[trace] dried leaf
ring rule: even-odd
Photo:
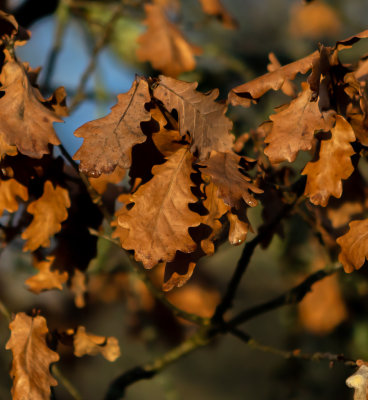
[[[196,91],[197,83],[188,83],[164,76],[160,76],[158,85],[154,90],[154,96],[161,101],[169,111],[176,109],[179,116],[179,121],[180,133],[184,138],[188,131],[193,140],[191,147],[193,154],[198,150],[200,160],[207,158],[211,150],[222,151],[231,151],[234,137],[229,133],[232,127],[232,122],[224,115],[228,107],[215,101],[219,93],[217,89],[207,94],[203,94]]]
[[[108,174],[102,174],[97,178],[91,177],[90,176],[89,181],[91,185],[97,192],[97,193],[102,194],[106,191],[108,184],[116,184],[120,182],[121,182],[125,175],[126,172],[127,171],[119,166],[117,166],[112,173]]]
[[[301,59],[286,65],[274,71],[270,72],[242,85],[235,87],[230,91],[228,101],[235,106],[240,105],[248,108],[252,103],[252,101],[256,101],[267,92],[270,90],[279,90],[287,80],[293,80],[298,73],[304,74],[313,67],[313,62],[319,58],[319,52],[317,51]]]
[[[315,39],[319,39],[322,37],[336,37],[339,33],[341,29],[341,21],[336,11],[329,5],[317,0],[316,0],[308,4],[302,3],[295,3],[291,10],[289,30],[292,36]]]
[[[13,213],[18,210],[18,203],[17,198],[21,198],[24,202],[28,200],[28,191],[27,187],[21,184],[15,179],[10,179],[8,180],[0,180],[0,215],[2,215],[5,209],[6,210],[11,213]]]
[[[154,176],[151,180],[139,187],[137,191],[131,196],[131,201],[136,204],[130,209],[126,209],[118,216],[118,224],[122,227],[129,230],[127,236],[123,238],[122,247],[128,250],[134,250],[136,259],[143,262],[146,268],[151,268],[161,261],[171,261],[174,257],[177,250],[184,252],[191,252],[195,250],[196,244],[191,238],[188,231],[189,227],[198,226],[201,222],[201,216],[191,211],[188,207],[188,203],[195,203],[197,199],[190,190],[192,183],[190,176],[193,171],[192,167],[193,157],[186,148],[182,148],[168,158],[166,163],[153,167],[152,172]]]
[[[365,30],[346,39],[339,41],[336,42],[336,46],[335,47],[337,51],[350,48],[356,43],[362,39],[367,38],[368,38],[368,30]]]
[[[118,341],[115,337],[107,337],[99,336],[89,333],[87,333],[85,327],[79,326],[76,333],[75,332],[73,341],[74,347],[74,352],[75,356],[80,357],[87,355],[94,355],[101,354],[107,361],[114,362],[120,355],[120,349]]]
[[[196,266],[197,258],[193,253],[184,253],[178,252],[172,262],[166,263],[165,268],[165,275],[164,282],[162,286],[162,290],[167,292],[170,291],[176,287],[181,287],[185,285],[191,277],[193,273]],[[200,255],[203,256],[202,251]]]
[[[248,206],[253,207],[257,205],[257,200],[253,197],[253,193],[263,193],[263,190],[254,185],[249,177],[240,172],[241,167],[240,162],[243,158],[232,152],[219,152],[212,151],[209,159],[200,163],[201,166],[205,166],[207,168],[201,169],[203,175],[211,177],[215,185],[218,186],[218,196],[224,200],[225,204],[231,207],[240,208],[242,199]]]
[[[34,217],[31,223],[21,235],[22,239],[27,240],[27,241],[23,249],[25,251],[33,251],[40,247],[50,247],[50,237],[61,230],[61,223],[67,219],[68,215],[67,208],[70,208],[70,202],[69,195],[67,190],[59,186],[54,187],[51,181],[46,181],[44,185],[44,191],[42,196],[38,199],[30,203],[27,208],[27,212],[33,215]]]
[[[30,37],[30,33],[26,30],[18,25],[16,20],[13,15],[5,13],[4,11],[0,10],[0,45],[5,47],[8,43],[11,46],[20,45],[24,45]]]
[[[216,17],[222,22],[224,26],[230,29],[235,29],[237,26],[237,24],[233,17],[231,16],[222,4],[220,0],[199,0],[201,4],[203,10],[206,14],[211,15]]]
[[[235,212],[238,210],[233,210],[227,214],[230,225],[229,233],[228,237],[230,244],[234,245],[238,245],[242,244],[245,240],[248,233],[250,229],[250,224],[246,216],[245,207],[241,207],[243,212]]]
[[[352,375],[346,379],[346,385],[349,387],[354,389],[354,400],[367,400],[368,396],[368,365],[362,364],[356,372]],[[357,363],[358,366],[358,360]]]
[[[363,265],[368,257],[368,219],[353,221],[349,224],[349,231],[344,235],[339,237],[336,241],[340,245],[341,249],[339,256],[339,260],[343,265],[345,272],[349,273],[354,271],[354,269],[360,269]]]
[[[52,126],[53,122],[62,122],[58,115],[43,105],[39,98],[40,96],[38,89],[33,88],[29,80],[22,64],[10,59],[4,65],[0,74],[1,90],[5,91],[5,95],[0,98],[0,133],[7,145],[15,145],[20,152],[32,158],[40,158],[45,154],[49,154],[49,144],[58,145],[60,142]]]
[[[33,292],[37,294],[45,290],[56,289],[62,290],[62,285],[67,281],[68,277],[68,273],[64,271],[62,273],[57,270],[51,270],[51,267],[54,261],[55,257],[46,257],[46,260],[40,261],[35,261],[34,267],[40,271],[37,274],[27,279],[25,282],[29,289]]]
[[[85,300],[84,296],[87,290],[86,283],[86,279],[85,275],[81,270],[77,269],[75,269],[73,275],[71,279],[71,284],[70,288],[71,292],[75,295],[74,301],[75,305],[77,308],[81,308],[85,307]]]
[[[137,78],[133,84],[131,89],[127,93],[118,95],[118,103],[111,108],[111,113],[104,117],[93,121],[88,122],[79,128],[74,132],[75,136],[85,138],[81,147],[73,157],[76,160],[80,160],[80,171],[92,177],[97,177],[104,173],[111,173],[117,165],[125,169],[131,167],[131,157],[132,147],[137,144],[145,142],[146,138],[141,129],[141,122],[150,120],[150,114],[144,107],[145,103],[150,102],[150,96],[147,82],[143,79]]]
[[[331,130],[331,137],[326,140],[322,140],[318,160],[307,164],[302,173],[303,175],[307,175],[307,181],[304,194],[309,197],[311,202],[316,205],[326,206],[331,195],[339,199],[342,194],[342,179],[347,179],[352,173],[354,169],[351,160],[351,156],[355,153],[350,143],[355,141],[354,131],[348,122],[341,116],[337,114],[335,126]]]
[[[296,86],[289,79],[285,79],[285,80],[280,89],[286,95],[292,97],[296,97]],[[282,67],[280,63],[277,58],[273,52],[270,52],[268,56],[270,62],[267,66],[267,71],[271,72],[275,71]]]
[[[169,21],[163,8],[156,4],[145,4],[145,10],[147,18],[144,22],[148,27],[147,31],[138,38],[139,47],[137,51],[137,57],[139,61],[149,61],[155,69],[162,71],[166,75],[176,77],[183,72],[194,70],[196,65],[194,56],[201,53],[199,48],[188,43],[176,26]]]
[[[3,135],[0,131],[0,161],[7,155],[11,156],[15,156],[18,154],[17,147],[13,145],[14,146],[9,145],[4,139]]]
[[[47,347],[46,340],[46,335],[48,331],[45,318],[38,316],[32,318],[23,313],[17,313],[14,320],[10,324],[11,336],[6,345],[6,349],[11,350],[13,354],[12,368],[10,374],[13,379],[12,396],[13,400],[23,400],[27,399],[38,400],[49,400],[51,395],[50,386],[54,386],[58,383],[52,376],[50,372],[50,364],[59,360],[59,355]]]
[[[292,100],[285,108],[285,106],[276,114],[271,115],[270,118],[273,122],[272,130],[264,142],[269,144],[264,151],[272,163],[279,163],[283,161],[293,162],[300,150],[311,150],[315,131],[321,130],[326,131],[332,128],[334,121],[332,117],[321,112],[319,108],[318,102],[312,101],[312,92],[307,83],[302,83],[303,90],[296,99]]]

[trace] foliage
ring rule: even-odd
[[[132,309],[138,316],[144,313],[155,315],[155,308],[163,306],[172,326],[188,323],[187,337],[152,362],[124,372],[109,385],[106,399],[122,398],[127,387],[137,381],[153,377],[168,365],[196,349],[207,345],[220,335],[230,333],[256,349],[273,352],[287,358],[326,359],[333,363],[341,360],[347,366],[360,366],[359,379],[351,377],[347,383],[356,389],[355,398],[363,399],[367,382],[364,362],[352,360],[340,354],[278,350],[263,345],[240,329],[240,325],[257,316],[281,306],[300,303],[316,282],[322,290],[316,302],[302,303],[301,318],[306,327],[320,333],[329,332],[346,318],[347,311],[334,273],[343,268],[347,273],[360,269],[368,257],[366,202],[361,200],[367,188],[361,164],[366,159],[368,138],[368,56],[359,54],[353,63],[343,61],[343,53],[368,38],[368,29],[329,46],[319,45],[318,50],[282,67],[274,54],[270,54],[269,72],[230,89],[226,100],[219,99],[218,88],[205,93],[198,89],[198,83],[176,79],[183,73],[195,69],[200,49],[189,43],[169,16],[181,7],[178,1],[155,0],[150,4],[120,2],[112,12],[94,49],[94,57],[110,41],[114,25],[125,7],[145,11],[147,30],[138,38],[137,61],[147,61],[164,75],[151,77],[137,76],[128,93],[121,93],[108,115],[85,123],[73,133],[84,141],[74,156],[69,155],[53,127],[77,107],[83,99],[87,78],[95,66],[92,58],[71,105],[67,107],[65,90],[59,87],[46,99],[37,84],[38,73],[16,55],[16,47],[24,45],[30,36],[9,13],[0,12],[1,87],[0,110],[0,202],[3,248],[22,238],[24,252],[32,253],[37,274],[25,280],[29,290],[37,294],[50,289],[63,290],[64,283],[74,295],[76,308],[85,307],[88,280],[101,288],[100,298],[111,295],[110,279],[119,280]],[[6,346],[12,353],[13,399],[48,399],[58,381],[63,382],[75,399],[81,397],[54,365],[63,355],[63,347],[71,347],[76,357],[100,354],[112,363],[121,355],[117,338],[90,334],[83,325],[56,326],[50,332],[43,317],[35,309],[31,316],[19,311],[10,321],[11,336]],[[289,220],[295,214],[302,216],[309,225],[308,239],[313,243],[316,236],[322,246],[312,263],[320,267],[291,289],[271,300],[229,316],[242,277],[257,246],[268,247],[276,234],[283,236]],[[245,244],[236,268],[222,296],[199,283],[195,292],[164,294],[188,283],[202,258],[213,255],[226,240],[232,245]],[[272,112],[259,127],[241,135],[234,135],[237,121],[230,118],[229,106],[255,107],[272,91],[283,91],[288,100]],[[140,279],[136,284],[139,301],[131,295],[131,283],[123,270],[121,275],[104,270],[101,265],[92,273],[100,241],[110,243],[120,249],[119,260],[129,263]],[[227,28],[236,29],[235,20],[218,0],[200,0],[203,12],[215,17]],[[78,8],[88,17],[88,6],[60,2],[58,14]],[[250,223],[250,209],[263,206],[261,223]],[[338,310],[326,323],[329,306]],[[253,230],[257,232],[251,240],[246,240]],[[318,301],[327,293],[323,301],[327,309]],[[3,315],[10,317],[3,304]]]

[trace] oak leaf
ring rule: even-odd
[[[262,190],[252,183],[251,179],[240,171],[241,167],[240,163],[243,158],[232,152],[218,152],[212,151],[209,159],[198,164],[207,168],[201,169],[202,175],[210,176],[213,182],[218,188],[218,196],[224,200],[225,204],[231,207],[240,208],[241,206],[242,200],[249,206],[253,207],[257,205],[257,201],[253,196],[254,192],[256,194],[264,193]]]
[[[352,173],[354,169],[352,164],[351,157],[355,153],[350,143],[355,141],[355,137],[354,132],[350,124],[341,116],[337,114],[335,126],[331,130],[331,137],[325,140],[322,140],[319,153],[319,157],[317,161],[309,162],[303,170],[302,175],[307,175],[307,181],[304,194],[309,197],[311,202],[316,205],[326,206],[331,195],[339,199],[342,194],[342,179],[347,179]]]
[[[315,132],[320,130],[327,131],[333,126],[334,120],[331,115],[331,111],[327,114],[320,111],[318,102],[311,100],[313,95],[307,83],[302,83],[302,91],[297,98],[291,101],[287,106],[283,106],[277,113],[269,116],[273,123],[272,129],[264,141],[269,144],[264,151],[272,163],[279,163],[283,161],[293,162],[300,150],[311,150]]]
[[[368,367],[366,363],[361,360],[357,360],[356,364],[359,367],[357,371],[346,379],[346,385],[349,387],[354,389],[354,400],[367,400],[368,396]]]
[[[86,277],[84,273],[80,270],[76,268],[72,277],[71,280],[70,290],[74,295],[74,301],[75,305],[77,308],[81,308],[85,307],[85,294],[87,290],[86,281]]]
[[[6,47],[7,43],[11,46],[20,45],[24,45],[30,37],[30,33],[23,28],[19,26],[14,16],[10,14],[5,13],[4,11],[0,10],[0,46]]]
[[[18,210],[18,203],[17,198],[21,198],[24,202],[28,200],[28,192],[27,187],[21,184],[15,179],[11,179],[7,180],[0,180],[0,217],[3,213],[5,209],[6,210],[11,213],[12,213]]]
[[[216,17],[222,22],[225,27],[231,29],[235,29],[237,26],[237,24],[233,17],[232,17],[223,5],[222,6],[221,0],[199,0],[201,4],[203,10],[206,14],[211,15]]]
[[[7,61],[4,65],[0,74],[1,90],[5,92],[4,96],[0,98],[0,132],[6,144],[11,146],[15,145],[20,152],[32,158],[40,158],[45,154],[49,154],[49,144],[58,145],[60,142],[52,126],[54,122],[63,122],[56,113],[45,106],[40,99],[39,91],[32,86],[22,64],[8,57]]]
[[[231,151],[234,137],[229,133],[232,128],[232,122],[225,115],[227,107],[215,101],[219,93],[217,89],[209,93],[205,94],[196,91],[198,83],[189,83],[160,75],[158,84],[154,90],[154,97],[160,100],[170,112],[174,109],[178,112],[180,134],[185,137],[188,132],[192,138],[191,150],[193,154],[198,150],[198,156],[202,160],[207,158],[211,150],[222,151]]]
[[[4,135],[0,133],[0,161],[7,155],[11,156],[15,156],[18,154],[17,147],[13,145],[13,146],[8,144],[4,139]]]
[[[85,327],[79,326],[73,338],[74,349],[74,353],[77,357],[81,357],[85,355],[94,355],[101,354],[107,361],[114,362],[120,355],[120,349],[118,341],[115,337],[108,337],[98,336],[91,333],[86,332]]]
[[[91,186],[95,189],[97,193],[101,195],[102,194],[106,191],[109,184],[116,184],[122,181],[125,175],[126,171],[126,170],[118,166],[117,166],[112,173],[108,174],[102,174],[98,177],[97,178],[91,177],[89,179]]]
[[[231,90],[229,94],[228,101],[235,106],[240,105],[244,107],[249,107],[252,103],[257,101],[263,95],[270,90],[278,90],[283,87],[284,83],[289,80],[293,80],[298,73],[304,74],[313,67],[313,62],[319,58],[319,52],[316,51],[311,54],[301,59],[281,67],[273,71],[256,78],[242,85],[236,87]]]
[[[139,48],[137,50],[137,56],[139,61],[149,61],[155,69],[162,71],[164,74],[175,77],[184,72],[193,70],[196,65],[194,56],[201,53],[199,48],[188,43],[175,25],[169,21],[165,13],[164,8],[156,4],[145,4],[145,10],[147,18],[144,23],[148,26],[147,32],[141,35],[138,39]]]
[[[14,320],[10,324],[11,336],[6,345],[6,349],[11,350],[13,354],[12,368],[10,374],[13,379],[12,396],[13,400],[22,400],[26,399],[39,400],[49,400],[51,395],[50,386],[54,386],[58,383],[52,376],[50,372],[50,364],[59,361],[59,355],[48,347],[46,343],[46,337],[48,330],[45,319],[41,316],[32,317],[28,316],[24,313],[17,313]]]
[[[244,242],[249,231],[252,231],[248,219],[246,215],[246,207],[242,206],[240,210],[232,209],[227,215],[230,225],[228,239],[231,245],[239,245]]]
[[[343,265],[345,272],[349,273],[359,269],[362,267],[368,257],[368,219],[360,220],[352,221],[349,225],[349,231],[344,235],[339,237],[336,241],[341,246],[341,251],[339,255],[339,260]]]
[[[189,209],[188,204],[198,201],[191,191],[192,182],[190,176],[194,171],[192,167],[193,157],[187,148],[182,148],[170,156],[164,164],[155,166],[152,170],[153,178],[142,186],[132,195],[130,201],[135,204],[132,208],[124,210],[118,217],[118,224],[122,227],[129,230],[128,234],[123,238],[122,247],[126,249],[135,251],[135,258],[143,263],[146,268],[151,268],[161,261],[171,261],[174,257],[177,250],[188,253],[195,250],[196,245],[190,236],[188,231],[190,227],[198,226],[201,222],[201,216]]]
[[[21,235],[22,239],[27,240],[23,250],[26,251],[33,251],[40,247],[50,247],[50,237],[61,230],[61,223],[67,219],[68,215],[67,208],[70,208],[70,202],[69,195],[67,190],[59,186],[54,187],[51,181],[46,181],[44,185],[44,192],[40,198],[30,203],[27,208],[27,212],[33,215],[34,217],[31,223]]]
[[[285,95],[292,97],[296,97],[296,86],[289,79],[285,79],[285,80],[280,89]],[[267,71],[271,72],[275,71],[282,67],[276,56],[272,51],[268,56],[270,62],[267,66]]]
[[[126,93],[118,95],[118,103],[111,108],[111,113],[104,117],[86,123],[74,132],[75,136],[84,138],[84,142],[73,158],[75,160],[80,160],[80,171],[92,177],[97,177],[104,173],[111,173],[118,166],[125,169],[131,167],[131,153],[134,145],[145,142],[146,138],[141,129],[141,122],[150,120],[150,114],[144,107],[145,103],[150,102],[150,96],[147,82],[143,79],[137,78],[134,82],[130,90]]]
[[[47,260],[37,261],[34,263],[34,267],[39,270],[37,274],[27,279],[25,282],[29,289],[33,292],[37,294],[45,290],[56,289],[62,290],[62,285],[67,281],[68,277],[68,273],[64,271],[62,273],[57,270],[50,270],[55,257],[50,256],[45,259]]]

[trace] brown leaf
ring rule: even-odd
[[[25,282],[29,289],[33,292],[37,294],[45,290],[56,289],[62,290],[62,285],[67,281],[68,277],[68,273],[64,271],[61,273],[57,270],[51,270],[51,267],[55,258],[51,256],[46,258],[46,260],[40,261],[35,261],[34,267],[39,270],[37,274],[27,279]]]
[[[28,200],[28,191],[27,187],[21,184],[15,179],[11,179],[7,180],[0,180],[0,217],[3,213],[5,209],[6,210],[11,213],[12,213],[18,210],[18,203],[17,198],[21,198],[24,202]]]
[[[286,95],[292,97],[296,97],[296,86],[289,79],[285,79],[285,80],[280,89]],[[277,58],[273,52],[270,52],[268,56],[270,62],[267,66],[267,71],[271,72],[275,71],[282,67],[280,63]]]
[[[130,201],[136,204],[130,209],[126,209],[118,216],[118,224],[129,231],[128,235],[122,239],[122,247],[128,250],[134,250],[136,259],[143,262],[145,268],[151,268],[161,261],[170,261],[174,258],[176,251],[191,252],[195,250],[196,244],[191,238],[188,231],[189,227],[198,226],[201,222],[201,216],[191,211],[188,207],[188,203],[195,203],[197,199],[190,190],[192,183],[190,176],[193,171],[192,167],[193,157],[186,148],[181,148],[176,153],[172,154],[164,164],[155,166],[152,168],[153,178],[139,188],[131,197]]]
[[[38,316],[32,318],[23,313],[17,313],[14,320],[10,324],[11,336],[6,345],[6,349],[11,350],[13,354],[12,368],[10,374],[13,379],[12,396],[13,400],[23,400],[27,399],[38,400],[49,400],[51,395],[50,386],[54,386],[58,383],[52,376],[50,372],[50,364],[59,360],[59,355],[48,347],[46,343],[46,335],[48,331],[45,318]]]
[[[19,26],[14,16],[10,14],[5,13],[4,11],[0,10],[0,46],[6,46],[7,44],[11,46],[18,45],[24,45],[30,37],[30,33],[23,28]]]
[[[339,255],[339,260],[343,265],[345,272],[349,273],[359,269],[362,267],[368,257],[368,219],[353,221],[349,224],[349,231],[344,235],[339,237],[336,241],[341,246],[341,251]]]
[[[145,4],[145,10],[147,18],[144,22],[148,27],[147,31],[138,38],[139,47],[137,50],[137,57],[139,61],[149,61],[155,69],[162,71],[164,74],[175,77],[183,72],[195,69],[196,64],[194,56],[201,53],[199,48],[188,43],[176,26],[169,21],[163,8],[156,4]]]
[[[311,69],[315,60],[319,58],[319,52],[317,51],[301,59],[268,73],[256,78],[251,81],[232,89],[229,94],[228,101],[235,106],[240,105],[248,108],[252,103],[257,101],[263,95],[270,90],[279,90],[287,80],[293,80],[298,73],[304,74]]]
[[[87,355],[94,355],[101,354],[107,361],[114,362],[120,355],[120,349],[118,341],[115,337],[108,337],[98,336],[91,333],[87,333],[85,327],[79,326],[76,333],[75,332],[73,340],[74,348],[74,352],[75,356],[80,357]]]
[[[253,193],[263,193],[263,190],[254,185],[249,177],[240,172],[241,167],[240,162],[243,158],[232,152],[218,152],[212,151],[209,159],[200,163],[201,166],[205,166],[207,168],[201,169],[201,173],[212,178],[213,182],[218,188],[218,196],[224,200],[225,204],[231,207],[240,208],[242,199],[249,206],[253,207],[257,205],[257,200],[253,197]]]
[[[30,203],[27,208],[27,212],[33,215],[34,217],[31,223],[21,235],[22,239],[27,240],[27,241],[23,249],[25,251],[33,251],[40,247],[50,247],[50,237],[61,230],[61,223],[67,219],[68,215],[67,208],[70,208],[70,202],[69,195],[67,190],[59,186],[54,187],[51,181],[46,181],[44,185],[44,191],[42,196],[38,199]]]
[[[10,59],[4,65],[0,74],[1,90],[5,92],[4,96],[0,98],[0,133],[7,145],[15,145],[20,152],[32,158],[40,158],[45,154],[49,154],[49,144],[58,145],[60,142],[52,126],[54,122],[63,122],[56,113],[44,106],[40,99],[40,95],[37,89],[33,88],[24,69],[23,65],[14,60]]]
[[[111,173],[117,165],[125,169],[131,167],[131,157],[132,147],[137,144],[145,142],[146,138],[141,129],[141,122],[150,120],[150,114],[144,107],[145,103],[150,102],[150,96],[146,80],[137,78],[133,84],[131,89],[127,93],[118,95],[118,103],[111,108],[111,113],[104,117],[87,123],[80,127],[74,132],[75,136],[84,138],[84,142],[73,158],[75,160],[80,160],[80,171],[92,177],[97,177],[104,173]]]
[[[233,137],[230,133],[232,126],[232,122],[224,115],[227,109],[226,105],[221,104],[215,101],[219,93],[217,89],[209,93],[205,94],[196,91],[197,83],[189,83],[160,75],[158,86],[154,89],[154,96],[161,101],[169,111],[176,109],[178,113],[180,133],[184,138],[188,131],[193,140],[191,147],[193,154],[198,150],[200,160],[207,158],[211,150],[222,151],[231,151],[233,143]]]
[[[321,145],[319,153],[319,159],[313,162],[309,162],[303,170],[302,175],[307,175],[307,181],[304,194],[309,197],[311,202],[316,205],[326,206],[331,195],[339,199],[342,194],[342,179],[347,179],[352,173],[354,169],[351,160],[351,156],[355,153],[350,143],[355,141],[354,131],[348,122],[341,116],[337,114],[335,126],[331,130],[331,138],[321,141]]]
[[[15,156],[18,154],[17,147],[13,145],[14,146],[9,145],[4,139],[3,135],[0,131],[0,161],[7,155],[11,156]]]
[[[318,102],[312,100],[312,92],[307,83],[302,83],[303,90],[296,99],[292,100],[287,106],[283,106],[279,112],[270,116],[270,118],[273,122],[272,130],[265,139],[265,143],[269,144],[264,151],[272,163],[279,163],[283,161],[293,162],[300,150],[311,150],[315,132],[319,130],[328,131],[333,125],[334,119],[330,117],[330,114],[326,115],[320,111]]]
[[[346,385],[349,387],[354,389],[354,400],[367,400],[368,396],[368,367],[365,363],[360,360],[357,360],[357,365],[359,368],[353,375],[349,376],[346,380]]]
[[[230,225],[228,238],[231,245],[238,245],[242,244],[245,240],[249,230],[251,230],[249,222],[246,215],[246,207],[242,206],[241,210],[236,210],[232,209],[227,215]]]
[[[368,38],[368,30],[365,30],[346,39],[336,42],[336,44],[335,48],[339,51],[345,49],[351,48],[356,42],[360,41],[360,39]]]
[[[298,37],[309,38],[317,40],[323,37],[336,37],[339,33],[341,29],[341,21],[336,11],[329,5],[317,0],[314,1],[307,4],[301,2],[295,3],[291,10],[289,29],[292,36]]]
[[[235,29],[237,26],[237,24],[233,17],[229,14],[225,7],[222,4],[220,0],[199,0],[201,4],[203,10],[206,14],[211,15],[216,17],[222,22],[225,27],[231,29]]]
[[[71,279],[71,284],[70,288],[71,292],[75,295],[74,301],[75,305],[77,308],[81,308],[85,307],[85,300],[84,296],[87,290],[86,283],[86,279],[85,275],[81,270],[77,269],[75,269],[73,275]]]
[[[305,328],[312,333],[325,335],[331,332],[337,326],[347,318],[347,309],[342,297],[338,282],[337,275],[329,276],[314,284],[311,292],[309,292],[298,306],[299,316],[302,323]]]
[[[102,174],[97,178],[91,177],[90,176],[89,181],[91,185],[97,192],[97,193],[102,194],[106,191],[108,184],[116,184],[120,182],[121,182],[125,175],[126,172],[127,171],[119,166],[117,166],[112,173],[108,174]]]
[[[167,292],[170,291],[176,287],[181,287],[185,285],[191,277],[193,273],[196,266],[197,261],[197,257],[192,253],[184,253],[178,252],[172,262],[166,263],[165,268],[165,273],[164,282],[162,286],[162,290]],[[201,257],[204,254],[199,250]]]

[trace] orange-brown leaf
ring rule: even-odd
[[[14,156],[18,154],[17,147],[13,145],[13,146],[8,144],[5,140],[4,137],[4,136],[0,131],[0,162],[6,155],[13,156]]]
[[[336,242],[341,246],[341,251],[339,255],[339,260],[343,265],[345,272],[349,273],[362,267],[368,257],[368,219],[353,221],[349,224],[349,231],[344,235],[339,237]]]
[[[183,72],[193,70],[196,65],[194,55],[200,54],[200,49],[188,43],[176,26],[169,21],[163,8],[156,4],[145,4],[145,10],[147,18],[145,22],[148,28],[147,31],[138,38],[139,47],[137,51],[137,56],[139,61],[149,61],[155,69],[162,71],[164,74],[175,77]]]
[[[232,128],[232,122],[225,115],[227,107],[215,101],[219,93],[217,89],[207,94],[203,94],[196,91],[197,83],[189,83],[160,75],[160,81],[154,91],[154,96],[161,101],[169,111],[176,109],[178,113],[180,133],[184,138],[188,131],[193,140],[191,147],[193,153],[198,151],[200,160],[207,158],[211,150],[222,151],[231,151],[234,137],[229,133]]]
[[[0,132],[7,145],[15,145],[20,152],[28,156],[35,158],[40,158],[45,154],[49,154],[49,144],[58,145],[60,142],[53,128],[53,122],[63,122],[56,113],[44,106],[40,99],[40,95],[38,89],[33,88],[24,69],[23,65],[11,59],[4,64],[0,76],[1,90],[5,92],[4,96],[0,98]]]
[[[118,95],[118,103],[111,108],[111,113],[104,117],[87,123],[77,129],[74,134],[78,137],[83,137],[84,141],[81,147],[74,156],[73,159],[80,160],[80,170],[90,176],[97,177],[104,173],[111,173],[117,165],[125,169],[130,167],[132,147],[137,144],[145,142],[146,138],[141,129],[140,122],[150,120],[150,114],[144,107],[145,103],[150,102],[150,96],[147,82],[143,79],[137,78],[133,84],[131,89],[126,93]]]
[[[354,131],[348,122],[342,116],[336,115],[336,125],[331,130],[331,137],[326,140],[322,140],[318,160],[307,164],[302,173],[303,175],[307,175],[307,181],[304,194],[309,197],[311,202],[316,205],[326,206],[331,195],[339,199],[342,194],[342,179],[347,179],[352,173],[354,169],[351,160],[351,156],[355,153],[350,143],[355,141]]]
[[[220,0],[199,0],[201,4],[203,10],[206,14],[214,16],[218,18],[222,22],[224,26],[230,29],[233,29],[237,27],[237,23],[222,4]]]
[[[131,197],[131,201],[135,203],[130,210],[124,209],[118,218],[118,224],[125,229],[129,229],[129,233],[123,238],[122,247],[128,250],[134,250],[136,259],[144,264],[148,269],[154,266],[160,261],[171,261],[174,257],[177,250],[184,252],[193,252],[197,246],[190,236],[188,231],[190,227],[198,226],[201,222],[201,216],[190,210],[188,204],[198,201],[191,191],[192,182],[190,176],[194,172],[192,168],[193,157],[187,148],[181,148],[176,153],[172,154],[164,164],[155,166],[152,170],[153,178],[139,188]]]
[[[12,396],[13,400],[23,400],[27,399],[38,400],[49,400],[51,395],[50,386],[54,386],[58,383],[52,376],[50,372],[50,364],[59,360],[59,355],[48,347],[46,343],[46,335],[48,331],[45,318],[41,316],[32,317],[28,316],[24,313],[17,313],[14,320],[10,324],[11,336],[6,345],[6,349],[11,350],[13,354],[12,368],[10,374],[13,379]]]
[[[285,80],[281,87],[280,88],[283,93],[288,96],[292,97],[296,97],[296,86],[289,79],[285,79]],[[282,67],[276,56],[272,51],[268,56],[270,62],[267,66],[267,71],[271,72],[275,71]]]
[[[256,101],[267,92],[270,90],[279,90],[287,80],[293,80],[298,73],[304,74],[313,67],[313,62],[319,58],[319,52],[317,51],[301,59],[268,73],[256,78],[249,82],[234,88],[230,91],[228,100],[233,106],[240,105],[248,108],[252,103],[252,101]]]
[[[80,270],[79,269],[75,269],[73,275],[71,279],[71,284],[70,288],[71,292],[75,295],[74,302],[76,307],[81,308],[85,307],[85,294],[87,290],[86,283],[86,277],[84,273]]]
[[[76,333],[75,332],[73,340],[74,348],[74,353],[77,357],[81,357],[85,355],[94,355],[101,354],[107,361],[114,362],[120,355],[120,349],[118,341],[115,337],[108,337],[98,336],[91,333],[86,332],[85,327],[79,326]]]
[[[21,198],[24,202],[28,200],[28,192],[27,187],[21,184],[15,179],[11,179],[4,181],[0,181],[0,217],[3,213],[5,209],[6,210],[11,213],[12,213],[18,210],[18,203],[17,198]]]
[[[102,174],[98,177],[97,178],[91,177],[90,176],[89,181],[91,185],[97,192],[97,193],[102,194],[106,191],[108,184],[116,184],[120,182],[121,182],[125,175],[126,171],[126,170],[118,166],[117,166],[114,171],[110,174]]]
[[[38,269],[38,273],[25,281],[26,284],[31,291],[38,294],[44,290],[57,289],[62,290],[62,285],[67,281],[68,277],[68,273],[64,271],[62,273],[57,270],[50,270],[55,257],[50,256],[45,259],[47,260],[40,261],[36,261],[34,265],[35,268]]]
[[[69,195],[67,190],[59,186],[54,187],[51,181],[46,181],[44,185],[44,191],[42,196],[38,199],[30,203],[27,208],[27,212],[33,215],[34,217],[31,223],[21,235],[22,239],[27,240],[23,251],[33,251],[40,247],[50,247],[50,237],[61,230],[61,223],[67,219],[68,215],[67,208],[70,208],[70,202]]]
[[[300,150],[311,150],[315,132],[319,130],[327,131],[333,126],[334,120],[330,115],[326,115],[321,112],[317,101],[312,101],[312,92],[307,83],[302,83],[303,90],[296,99],[292,100],[287,106],[283,106],[281,110],[276,114],[271,115],[270,118],[273,122],[272,130],[264,142],[269,144],[264,151],[272,163],[279,163],[283,161],[293,162]]]
[[[209,159],[199,163],[207,168],[200,169],[203,175],[211,177],[213,182],[218,188],[218,196],[223,199],[227,206],[240,208],[242,199],[248,205],[252,207],[257,206],[257,200],[253,197],[253,193],[261,193],[264,191],[254,185],[249,177],[240,172],[241,167],[240,165],[241,157],[232,152],[217,152],[213,151]]]

